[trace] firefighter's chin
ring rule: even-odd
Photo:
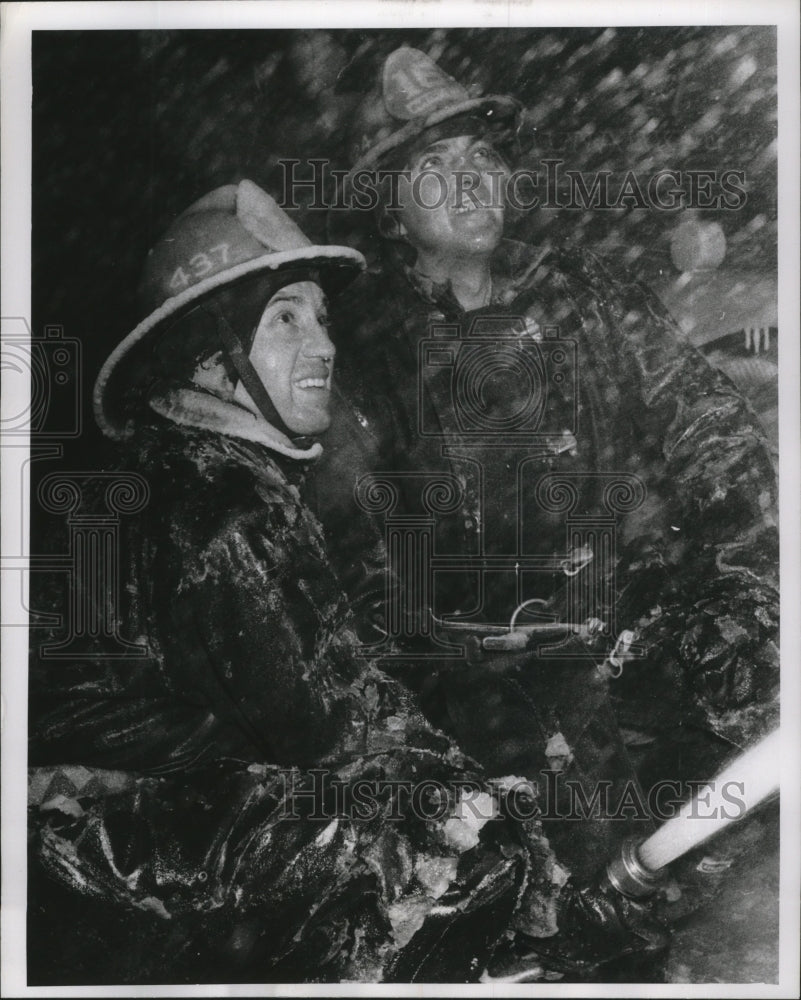
[[[271,399],[276,411],[291,433],[303,436],[314,436],[327,430],[331,423],[331,405],[330,376],[324,385],[302,385],[297,382],[293,383],[277,398]],[[242,383],[238,381],[233,392],[233,401],[256,416],[263,416]],[[302,381],[318,381],[316,380],[298,380]]]
[[[280,414],[288,428],[295,433],[308,436],[319,434],[327,430],[331,423],[331,392],[327,379],[324,385],[318,384],[319,380],[305,379],[293,383],[291,392],[289,412]]]

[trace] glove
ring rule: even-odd
[[[731,618],[708,615],[699,615],[692,621],[681,643],[681,653],[688,670],[690,684],[702,701],[715,710],[723,711],[739,708],[769,699],[777,683],[779,663],[778,649],[771,639],[760,644],[749,636],[745,628]]]
[[[561,933],[567,938],[581,938],[587,950],[596,953],[599,962],[637,952],[659,952],[669,944],[669,932],[652,917],[647,904],[627,897],[613,887],[605,875],[589,886],[580,889],[569,882],[565,886],[559,908]]]
[[[537,940],[527,937],[526,942],[547,968],[562,972],[588,972],[611,961],[633,955],[655,958],[667,949],[670,939],[668,930],[654,919],[647,904],[629,899],[613,887],[605,873],[588,886],[578,887],[571,878],[564,884],[558,905],[559,933],[552,938]]]

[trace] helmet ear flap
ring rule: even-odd
[[[218,354],[232,385],[239,379],[236,367],[228,352],[221,328],[221,312],[225,312],[232,317],[239,338],[249,352],[269,287],[265,290],[264,283],[252,280],[232,289],[225,288],[198,302],[172,319],[153,339],[150,350],[139,357],[137,373],[134,383],[149,383],[165,381],[188,382],[199,365]]]
[[[154,374],[158,377],[185,380],[189,379],[197,365],[217,353],[222,346],[217,333],[217,326],[214,316],[207,311],[202,303],[178,316],[173,322],[166,325],[163,331],[154,341],[151,354]]]

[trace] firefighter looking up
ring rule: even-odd
[[[374,222],[384,252],[379,265],[363,274],[336,303],[336,316],[354,331],[339,358],[340,384],[356,414],[345,444],[332,437],[317,473],[319,514],[331,537],[347,540],[345,562],[359,543],[346,533],[356,507],[370,509],[354,492],[354,453],[364,473],[396,490],[398,501],[379,529],[391,533],[391,517],[434,521],[430,578],[417,591],[417,631],[383,622],[397,651],[421,654],[404,670],[430,718],[491,770],[534,776],[556,759],[590,796],[600,780],[627,781],[631,777],[606,688],[612,683],[618,711],[633,729],[699,727],[739,744],[772,727],[778,708],[776,483],[765,435],[750,407],[731,382],[688,345],[657,298],[630,277],[583,249],[543,250],[504,238],[504,185],[521,109],[510,97],[473,97],[424,53],[404,46],[391,54],[357,121],[349,166],[354,192],[376,183],[380,198]],[[432,641],[443,622],[505,627],[526,599],[536,622],[602,623],[594,639],[568,634],[558,647],[534,649],[503,673],[488,662],[452,668]],[[547,831],[573,871],[586,872],[623,832],[625,824],[557,825]],[[448,500],[432,513],[430,483],[445,482]],[[404,563],[419,573],[420,550]],[[407,578],[399,587],[409,603],[413,587]],[[610,681],[629,657],[622,679]]]

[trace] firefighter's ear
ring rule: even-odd
[[[405,240],[407,235],[407,231],[400,219],[398,214],[381,206],[378,219],[378,228],[380,236],[385,239],[396,241]]]
[[[199,360],[191,377],[192,383],[223,399],[231,399],[236,379],[232,378],[229,369],[228,358],[222,350]]]

